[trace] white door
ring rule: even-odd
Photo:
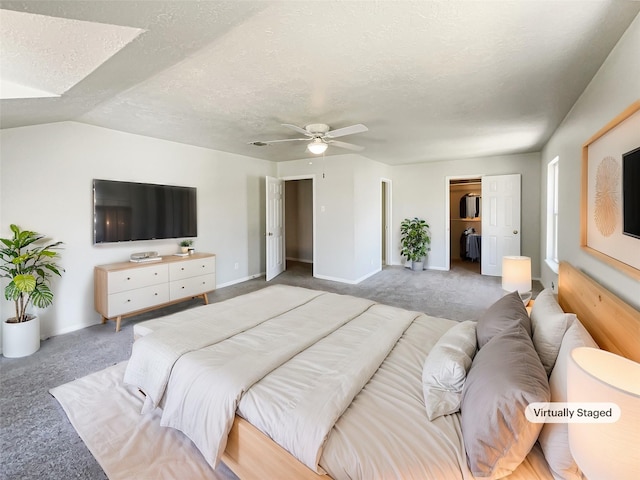
[[[481,270],[482,275],[502,276],[502,257],[513,255],[520,255],[521,241],[521,174],[511,174],[513,175],[482,176],[482,207]]]
[[[275,277],[284,271],[285,267],[284,219],[284,181],[279,179],[266,176],[266,183],[266,280],[268,281]]]

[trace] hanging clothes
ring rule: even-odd
[[[473,233],[467,236],[467,258],[473,262],[478,261],[479,263],[481,256],[481,235]]]
[[[475,218],[480,217],[481,209],[481,196],[476,194],[468,193],[461,197],[459,206],[460,212],[460,218]]]
[[[460,256],[462,260],[469,260],[473,262],[480,261],[481,253],[481,235],[477,234],[473,227],[469,227],[461,233],[460,244]]]
[[[467,200],[468,194],[465,194],[465,195],[461,197],[459,205],[460,214],[460,218],[466,218],[467,216]]]

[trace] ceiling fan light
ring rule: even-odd
[[[312,153],[317,155],[320,154],[324,153],[328,146],[327,144],[320,139],[316,138],[310,143],[308,145],[307,149]]]

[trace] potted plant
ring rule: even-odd
[[[180,245],[182,253],[189,253],[190,248],[193,244],[193,240],[189,239],[185,239],[181,241],[179,245]]]
[[[30,355],[40,348],[40,322],[38,316],[28,313],[30,305],[44,309],[53,303],[53,294],[49,285],[50,278],[54,275],[61,276],[62,269],[55,264],[60,255],[55,251],[63,242],[56,242],[43,245],[35,244],[46,236],[31,231],[23,230],[13,224],[9,226],[13,234],[12,238],[0,238],[0,277],[8,278],[9,282],[5,289],[5,298],[15,303],[15,316],[5,320],[2,326],[2,335],[3,355],[12,358]]]
[[[416,217],[412,219],[404,219],[401,224],[401,254],[410,261],[412,270],[423,270],[424,266],[424,260],[430,248],[428,246],[431,240],[429,232],[429,225],[423,220]]]

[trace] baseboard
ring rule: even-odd
[[[314,277],[320,279],[333,281],[341,283],[350,284],[355,285],[380,272],[382,270],[379,268],[355,280],[351,280],[335,277],[326,276],[317,274],[314,274]]]
[[[47,340],[48,338],[69,333],[93,326],[98,325],[102,323],[101,318],[97,313],[96,320],[90,323],[78,323],[61,329],[57,329],[53,331],[41,331],[41,336],[40,334],[41,341]]]
[[[262,273],[255,274],[237,279],[235,279],[231,281],[216,285],[216,289],[221,288],[222,288],[234,285],[258,278],[262,276],[265,276],[265,272],[260,272]]]

